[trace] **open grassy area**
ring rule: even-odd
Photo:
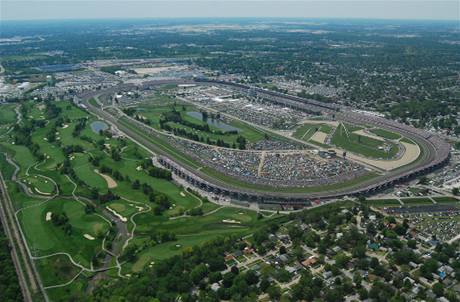
[[[180,122],[168,122],[165,124],[173,129],[180,129],[199,136],[205,143],[208,139],[214,141],[221,140],[230,145],[231,146],[236,143],[236,140],[240,135],[246,138],[248,142],[255,142],[264,138],[265,133],[244,123],[234,120],[224,122],[220,121],[221,124],[236,128],[239,133],[227,133],[226,129],[221,128],[213,122],[219,119],[213,120],[210,116],[206,122],[200,118],[193,116],[193,112],[201,112],[198,108],[192,105],[183,103],[174,103],[170,101],[169,102],[158,104],[157,102],[144,104],[136,108],[136,112],[135,115],[137,115],[144,119],[148,119],[150,126],[160,131],[160,120],[162,116],[171,112],[174,110],[179,113],[182,120],[188,123],[187,125]],[[188,125],[194,125],[198,127],[206,125],[208,124],[210,131],[204,131]]]
[[[399,149],[397,145],[393,143],[387,142],[386,143],[366,136],[353,133],[353,131],[356,131],[356,127],[344,124],[340,124],[331,139],[331,143],[340,148],[348,151],[362,155],[366,157],[373,158],[379,158],[388,159],[394,157],[397,153]],[[388,145],[388,150],[384,150],[384,145]]]
[[[406,206],[417,205],[429,205],[434,203],[429,198],[425,197],[421,197],[419,198],[401,198],[401,199]]]
[[[88,160],[90,155],[79,153],[75,153],[71,158],[73,168],[77,176],[84,182],[89,186],[96,188],[101,192],[104,193],[106,192],[108,188],[107,183],[103,177],[98,174],[93,170],[95,169],[92,165]]]
[[[0,105],[0,125],[9,124],[11,124],[15,122],[16,121],[16,117],[15,108],[17,105],[18,104],[2,104],[4,105]]]
[[[208,216],[185,217],[172,220],[168,220],[163,217],[156,217],[149,213],[139,215],[136,219],[139,225],[137,231],[140,236],[137,240],[137,244],[141,244],[144,241],[143,236],[159,229],[176,233],[177,240],[163,244],[151,246],[139,255],[136,262],[132,265],[132,270],[136,271],[152,261],[157,261],[177,254],[195,245],[201,244],[211,239],[227,234],[240,234],[242,235],[251,233],[255,228],[264,224],[266,220],[258,220],[256,212],[249,210],[225,207]]]
[[[23,230],[29,245],[35,256],[42,256],[58,252],[64,252],[68,253],[75,259],[85,265],[89,265],[93,255],[101,249],[101,239],[96,238],[108,230],[108,223],[101,218],[93,214],[86,214],[83,205],[74,200],[57,198],[41,204],[36,206],[27,208],[21,211],[18,216]],[[46,221],[47,212],[56,213],[66,213],[69,219],[69,222],[72,227],[72,233],[68,236],[61,227],[55,225],[50,221]],[[97,239],[89,240],[84,237],[84,234],[89,234]]]
[[[456,198],[448,196],[443,196],[441,197],[433,197],[433,198],[437,203],[442,204],[460,204],[460,200]]]
[[[398,200],[394,199],[369,199],[364,202],[364,204],[371,206],[379,207],[396,206],[401,206],[401,204]]]
[[[397,133],[382,129],[376,128],[372,128],[374,129],[369,129],[368,131],[378,136],[388,139],[395,140],[401,138],[401,137],[402,136]]]
[[[300,139],[304,141],[309,141],[312,136],[317,132],[319,131],[328,134],[333,130],[332,126],[327,124],[309,124],[307,123],[297,128],[295,132],[293,133],[293,137]]]

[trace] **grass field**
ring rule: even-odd
[[[307,123],[297,128],[295,132],[293,133],[293,137],[300,139],[307,142],[315,133],[319,131],[328,134],[333,130],[332,126],[327,124],[309,124]]]
[[[394,199],[369,199],[364,202],[364,204],[377,207],[400,206],[401,206],[401,204],[398,200]]]
[[[331,139],[331,143],[340,148],[348,151],[362,155],[366,157],[373,158],[381,158],[388,159],[394,157],[397,153],[399,148],[396,144],[388,142],[384,143],[380,141],[373,138],[353,133],[353,131],[360,130],[353,126],[344,124],[340,124]],[[387,144],[389,147],[388,152],[382,149],[384,144]]]
[[[425,197],[422,197],[418,198],[401,198],[401,199],[406,206],[417,205],[432,205],[433,203],[431,200],[431,199]]]
[[[93,255],[101,249],[101,239],[90,241],[83,237],[84,234],[89,234],[96,237],[108,230],[108,223],[101,218],[93,214],[86,214],[83,205],[74,200],[64,199],[57,198],[33,207],[27,208],[20,212],[18,216],[29,245],[35,256],[42,256],[57,252],[62,252],[69,253],[77,261],[89,267]],[[72,235],[67,235],[60,227],[53,225],[52,221],[46,221],[47,212],[56,213],[66,213],[72,226]]]
[[[182,129],[187,131],[187,132],[196,134],[203,138],[205,142],[208,138],[213,141],[220,139],[226,143],[231,145],[236,142],[237,137],[241,135],[245,137],[248,142],[255,142],[264,138],[265,133],[246,124],[235,120],[233,120],[227,123],[227,124],[238,129],[238,134],[226,134],[222,135],[217,133],[226,131],[215,126],[211,123],[208,123],[211,131],[209,132],[198,130],[180,123],[171,122],[165,123],[174,129]],[[194,125],[201,126],[207,124],[204,121],[188,114],[190,112],[199,112],[199,109],[195,106],[183,103],[174,103],[170,101],[165,105],[164,103],[158,104],[155,102],[152,104],[144,104],[137,108],[136,114],[148,119],[150,123],[150,126],[160,130],[160,120],[162,115],[172,111],[175,108],[183,120]],[[210,117],[208,121],[212,121]]]
[[[395,140],[401,138],[401,137],[402,136],[397,133],[382,129],[374,128],[373,129],[369,129],[368,131],[378,136],[388,139]]]
[[[448,196],[444,196],[442,197],[433,197],[433,198],[437,203],[442,204],[460,204],[460,200],[456,198]]]
[[[9,124],[11,124],[15,122],[16,120],[16,118],[15,107],[18,105],[14,104],[2,104],[4,105],[0,105],[0,125]]]

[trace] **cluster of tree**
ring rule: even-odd
[[[188,211],[187,212],[188,215],[193,216],[202,216],[203,214],[203,208],[201,207],[195,207],[197,208],[193,208]]]
[[[156,243],[159,244],[172,241],[176,241],[177,239],[176,234],[172,232],[166,231],[161,231],[159,232],[154,230],[152,231],[151,231],[149,235],[151,240],[152,240]]]
[[[97,189],[93,188],[91,192],[91,197],[94,199],[98,200],[103,204],[112,201],[120,199],[120,197],[112,192],[111,190],[108,190],[107,193],[103,194],[99,193]]]
[[[70,235],[72,234],[72,226],[69,221],[69,219],[66,213],[64,212],[60,213],[52,213],[51,218],[52,223],[56,226],[61,227],[65,234]]]
[[[88,118],[82,118],[78,120],[72,133],[72,136],[75,137],[79,136],[82,130],[86,127],[87,119]]]
[[[171,207],[171,203],[168,198],[164,193],[154,191],[154,189],[147,183],[145,183],[141,184],[139,180],[136,179],[132,184],[132,188],[136,190],[142,190],[143,193],[148,196],[150,202],[152,202],[156,204],[155,208],[154,209],[154,214],[157,215],[161,215],[163,212]]]
[[[53,102],[48,100],[46,100],[45,103],[46,109],[45,113],[48,120],[51,120],[57,117],[58,117],[62,110]]]
[[[147,171],[148,174],[152,177],[170,180],[172,179],[172,174],[170,170],[164,169],[153,165],[153,163],[151,159],[147,158],[148,159],[144,159],[141,163],[142,168]]]
[[[23,299],[16,272],[11,256],[11,252],[9,242],[3,231],[2,224],[0,224],[0,268],[1,266],[0,275],[0,294],[2,298],[1,300],[5,302],[16,302],[23,301]]]
[[[247,297],[256,291],[254,284],[258,282],[257,276],[253,273],[241,273],[234,269],[228,275],[222,276],[220,272],[226,269],[224,258],[224,253],[234,247],[236,238],[220,238],[196,247],[177,256],[156,263],[154,267],[141,272],[129,279],[112,282],[107,282],[106,286],[99,286],[94,292],[92,297],[93,301],[112,301],[122,297],[129,297],[134,301],[147,301],[156,299],[163,302],[170,302],[180,300],[185,302],[198,301],[219,301],[219,297],[226,300],[233,297],[235,301],[242,301],[243,297]],[[210,285],[221,280],[225,286],[216,293],[210,289]],[[190,292],[195,286],[203,290],[199,296]],[[156,232],[152,239],[157,239]]]
[[[64,154],[67,156],[73,153],[80,153],[84,152],[84,148],[82,146],[78,145],[67,145],[69,146],[65,146],[63,149]]]
[[[174,110],[165,114],[164,114],[160,120],[160,128],[167,131],[172,132],[177,136],[185,137],[192,140],[205,143],[209,145],[215,145],[220,147],[246,149],[246,138],[240,135],[233,144],[228,143],[224,140],[219,138],[220,139],[213,140],[208,136],[201,136],[193,131],[188,131],[184,128],[180,128],[171,126],[168,122],[173,122],[181,124],[189,128],[209,133],[211,134],[224,136],[225,135],[235,135],[239,132],[235,130],[227,131],[214,130],[210,128],[209,124],[198,124],[184,120],[179,112]],[[211,115],[212,118],[215,115]]]

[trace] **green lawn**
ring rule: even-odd
[[[74,200],[66,199],[54,199],[38,206],[28,208],[21,211],[18,215],[22,228],[32,250],[34,255],[39,256],[57,252],[66,252],[72,255],[76,261],[78,261],[85,265],[89,265],[92,256],[100,249],[101,243],[101,239],[89,240],[83,237],[84,234],[89,234],[94,237],[108,230],[108,224],[103,219],[93,214],[86,214],[84,210],[84,206]],[[72,226],[72,235],[66,235],[60,227],[56,226],[50,221],[46,221],[46,216],[48,212],[57,213],[66,213]]]
[[[95,168],[92,165],[88,160],[90,155],[79,153],[74,153],[73,156],[74,157],[71,161],[72,165],[77,176],[90,187],[96,188],[101,192],[106,192],[108,188],[105,179],[94,171]]]
[[[394,199],[369,199],[364,202],[364,204],[377,207],[398,206],[401,206],[401,204],[398,200]]]
[[[31,175],[28,177],[26,177],[22,179],[23,182],[29,185],[30,188],[36,193],[45,195],[49,194],[50,195],[54,192],[55,188],[54,184],[49,180],[43,177],[36,175]]]
[[[293,135],[294,138],[300,139],[304,141],[309,141],[312,136],[318,131],[320,131],[329,134],[333,129],[333,127],[327,124],[309,124],[307,123],[297,128]]]
[[[441,197],[433,197],[433,198],[437,203],[444,204],[460,204],[460,200],[456,198],[448,196],[443,196]]]
[[[14,110],[17,105],[15,104],[2,104],[4,105],[0,105],[0,125],[9,124],[11,124],[15,122],[16,120],[16,115],[15,110]]]
[[[385,143],[384,142],[365,136],[360,135],[352,132],[356,131],[356,127],[344,124],[340,124],[332,137],[331,143],[342,149],[355,153],[368,157],[373,158],[385,158],[385,159],[394,157],[397,153],[399,149],[397,145],[389,142]],[[384,144],[387,144],[391,146],[388,153],[384,149],[379,149],[379,147],[383,147]]]
[[[395,140],[401,138],[401,137],[402,136],[397,133],[382,129],[376,128],[372,129],[369,129],[368,131],[378,136],[388,139]]]
[[[255,142],[264,138],[265,134],[263,131],[254,128],[246,124],[236,120],[231,120],[228,124],[239,129],[240,130],[238,134],[227,134],[221,135],[215,133],[223,130],[210,124],[210,130],[215,132],[214,133],[197,130],[180,123],[168,122],[167,124],[174,129],[183,129],[190,133],[194,133],[205,139],[209,138],[213,141],[220,139],[231,145],[236,142],[237,137],[240,135],[244,136],[249,142]],[[144,104],[137,108],[136,114],[148,119],[150,122],[150,126],[158,130],[160,129],[159,122],[162,114],[170,112],[174,106],[174,102],[168,105],[162,104],[153,105],[155,104]],[[199,112],[200,110],[193,105],[181,103],[176,103],[175,109],[180,113],[183,120],[196,125],[203,125],[207,123],[199,119],[191,116],[186,112],[194,111]]]
[[[424,197],[419,197],[421,198],[401,198],[404,204],[409,206],[412,205],[424,205],[431,204],[432,206],[433,202],[428,198]]]

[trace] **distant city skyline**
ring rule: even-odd
[[[218,18],[231,17],[269,17],[292,18],[350,18],[383,19],[434,20],[460,20],[460,1],[421,1],[417,0],[395,1],[365,0],[358,1],[340,0],[330,1],[308,0],[286,1],[238,1],[220,0],[196,1],[192,0],[178,1],[127,1],[117,0],[79,1],[69,0],[53,1],[31,0],[26,1],[18,0],[0,0],[0,20],[36,20],[59,19],[105,19],[128,18],[199,18],[214,17]]]

